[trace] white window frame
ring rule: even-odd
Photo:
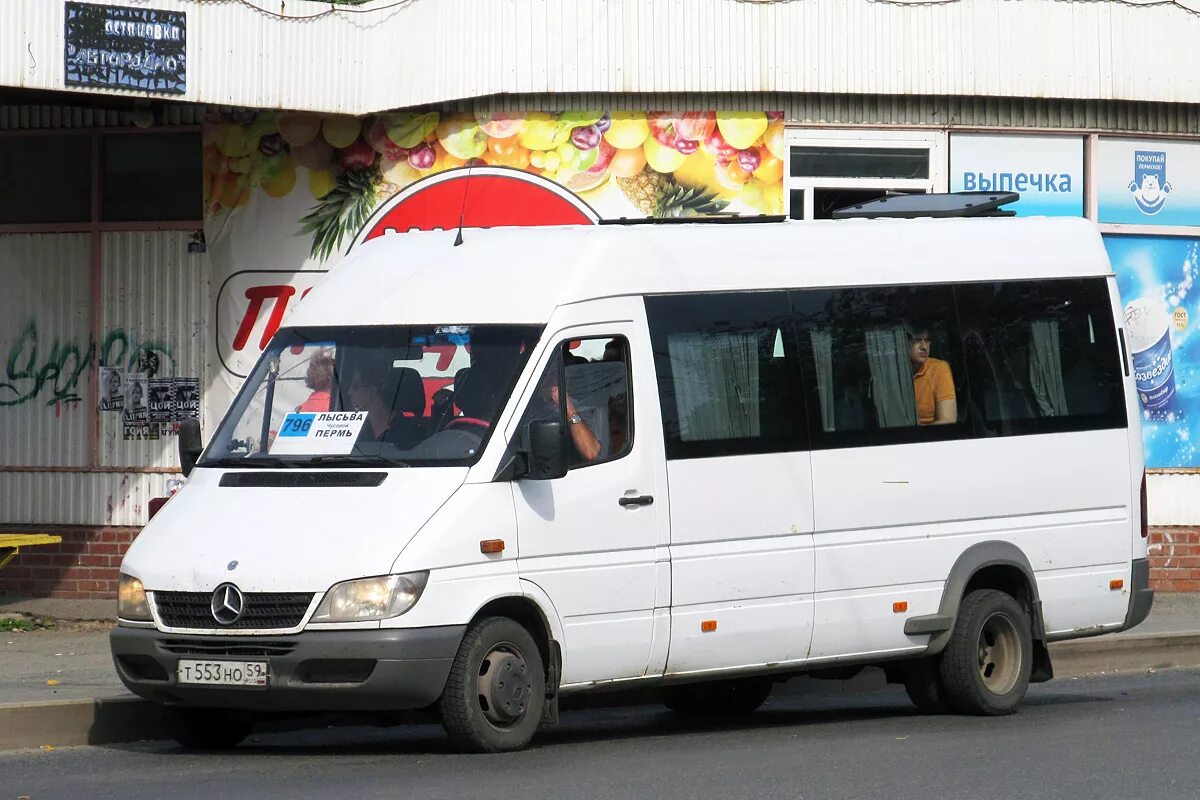
[[[791,190],[805,191],[803,220],[814,219],[814,189],[910,189],[928,192],[946,192],[948,185],[948,138],[945,131],[854,129],[838,130],[820,129],[788,129],[784,135],[789,151],[789,157],[784,176],[785,214],[789,213]],[[853,178],[792,176],[790,171],[790,149],[794,146],[820,146],[845,148],[864,147],[906,149],[927,149],[929,153],[929,177],[925,179]]]

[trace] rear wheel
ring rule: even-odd
[[[763,704],[772,690],[772,683],[769,679],[747,678],[741,679],[699,684],[691,684],[670,688],[664,691],[663,702],[671,711],[692,716],[714,715],[727,716],[752,713]]]
[[[168,717],[172,738],[185,748],[203,750],[215,750],[235,748],[253,731],[254,719],[251,714],[224,709],[194,708],[174,708],[169,710]]]
[[[455,747],[468,752],[495,752],[521,749],[527,745],[539,725],[545,700],[545,674],[540,653],[532,637],[524,627],[508,617],[489,617],[474,623],[465,634],[455,658],[439,706],[443,726]]]
[[[986,589],[971,592],[964,598],[951,639],[942,656],[940,675],[948,703],[961,714],[998,715],[1014,712],[1026,692],[1032,668],[1032,637],[1029,616],[1021,605],[1011,596],[998,590]]]

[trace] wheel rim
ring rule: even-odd
[[[519,648],[508,642],[494,644],[480,663],[478,682],[478,701],[485,718],[493,725],[500,728],[511,728],[524,717],[529,707],[532,690],[532,681],[527,663]]]
[[[1014,621],[1005,613],[994,613],[986,619],[980,631],[978,643],[978,664],[980,678],[987,689],[995,695],[1005,695],[1016,685],[1019,676],[1022,654],[1020,638]]]

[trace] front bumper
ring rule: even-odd
[[[130,691],[146,699],[172,705],[230,708],[258,711],[386,711],[424,708],[435,702],[441,695],[466,626],[447,626],[429,628],[306,632],[285,636],[188,636],[164,633],[153,629],[118,627],[109,634],[117,674]],[[268,688],[215,687],[177,683],[176,672],[179,659],[268,661]]]

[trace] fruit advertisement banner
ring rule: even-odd
[[[1171,237],[1109,235],[1104,237],[1124,307],[1129,348],[1131,353],[1141,415],[1146,466],[1152,468],[1198,467],[1197,446],[1200,437],[1196,424],[1200,417],[1200,340],[1194,333],[1200,292],[1192,292],[1200,278],[1200,239]]]
[[[311,256],[322,263],[343,250],[377,204],[423,178],[453,169],[487,165],[523,170],[547,178],[575,193],[603,219],[724,215],[778,215],[783,213],[784,129],[781,112],[603,112],[451,113],[404,111],[363,118],[270,112],[223,115],[206,124],[204,154],[207,233],[222,230],[224,219],[248,205],[255,196],[278,199],[301,193],[308,207],[283,234],[308,238]]]

